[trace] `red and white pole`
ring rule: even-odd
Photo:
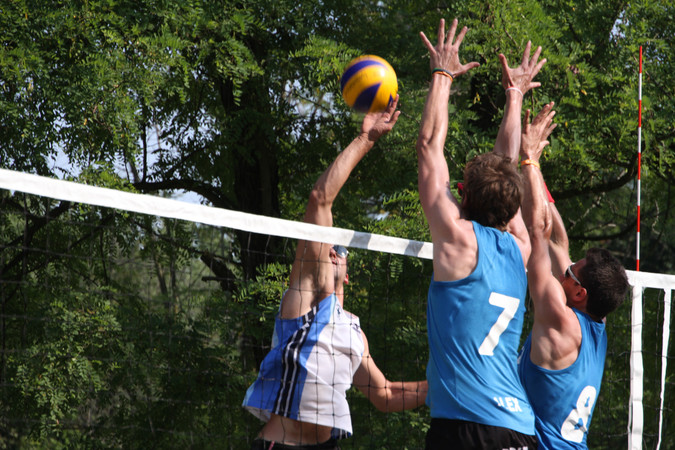
[[[642,45],[639,48],[639,92],[638,107],[639,111],[638,126],[638,162],[637,185],[637,228],[636,251],[636,271],[640,271],[640,215],[641,193],[641,140],[642,118]]]

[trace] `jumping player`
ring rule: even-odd
[[[529,110],[525,115],[521,144],[521,162],[525,188],[522,209],[531,240],[532,251],[528,265],[529,290],[534,306],[534,321],[532,330],[523,347],[518,362],[519,374],[535,414],[536,433],[541,449],[586,449],[587,434],[602,381],[607,344],[605,317],[621,305],[626,296],[628,285],[625,269],[607,250],[595,248],[588,250],[584,258],[573,264],[570,258],[567,234],[561,217],[551,198],[546,195],[547,190],[541,173],[539,161],[543,149],[548,143],[547,138],[556,126],[552,122],[554,111],[550,102],[529,125]]]
[[[427,382],[389,382],[375,364],[369,353],[368,342],[357,317],[344,310],[344,284],[348,282],[348,251],[344,247],[311,241],[299,241],[290,277],[290,288],[284,293],[276,319],[272,348],[262,363],[257,380],[249,387],[243,405],[251,412],[266,422],[253,444],[252,449],[338,449],[338,439],[352,435],[352,424],[346,394],[352,383],[380,410],[388,412],[414,408],[423,404],[427,389]],[[359,136],[342,151],[316,182],[310,196],[304,218],[304,222],[332,227],[332,205],[340,190],[357,164],[370,150],[378,139],[392,129],[400,114],[397,110],[398,95],[383,113],[369,113],[364,118]]]
[[[433,245],[433,274],[428,293],[427,316],[430,359],[427,368],[429,391],[427,398],[432,418],[426,441],[427,449],[469,449],[536,448],[533,413],[517,375],[516,358],[524,317],[526,286],[525,266],[530,253],[529,240],[519,210],[522,193],[522,183],[516,164],[519,148],[523,94],[540,84],[532,81],[546,60],[539,61],[540,47],[530,56],[531,44],[527,43],[520,67],[511,69],[502,54],[502,83],[506,91],[505,112],[493,152],[481,155],[468,162],[465,168],[461,202],[457,201],[450,190],[449,170],[443,152],[448,126],[448,103],[453,80],[479,65],[475,62],[462,64],[457,53],[467,30],[465,26],[455,38],[458,23],[455,18],[446,36],[444,20],[440,21],[437,46],[433,46],[422,32],[421,37],[430,54],[432,77],[417,144],[420,200],[430,228]]]

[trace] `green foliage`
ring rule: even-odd
[[[368,339],[370,352],[375,362],[389,380],[424,380],[428,353],[426,330],[426,292],[431,275],[431,263],[412,258],[355,250],[350,253],[349,269],[350,281],[346,295],[345,308],[357,315]],[[421,448],[428,425],[426,407],[415,410],[386,414],[378,412],[361,394],[352,389],[349,397],[355,436],[344,443],[344,447],[367,448]]]
[[[39,431],[35,437],[39,439],[53,438],[66,442],[80,437],[72,433],[70,423],[79,421],[81,411],[92,397],[96,397],[104,387],[104,379],[108,370],[117,371],[120,367],[109,366],[102,359],[118,352],[114,350],[120,340],[121,330],[114,314],[114,308],[104,299],[83,298],[77,294],[72,297],[54,301],[44,312],[44,317],[50,318],[43,330],[44,339],[30,345],[15,359],[8,362],[16,371],[12,381],[22,398],[15,406],[36,419]]]
[[[19,0],[0,4],[0,166],[133,192],[167,195],[187,192],[205,204],[300,221],[314,180],[358,132],[361,116],[345,108],[337,83],[345,64],[354,56],[372,52],[390,61],[399,76],[401,118],[392,132],[380,141],[353,173],[333,207],[336,226],[426,241],[430,237],[417,195],[416,139],[429,78],[428,58],[417,33],[435,36],[439,19],[457,17],[470,28],[462,46],[462,58],[482,65],[454,82],[446,152],[452,187],[460,180],[466,159],[492,149],[504,102],[498,53],[516,65],[528,40],[549,60],[537,79],[543,85],[526,96],[525,106],[536,112],[546,101],[556,101],[556,127],[541,168],[568,228],[574,260],[590,246],[606,246],[632,270],[635,256],[638,47],[644,47],[641,270],[675,274],[672,198],[675,161],[672,48],[675,10],[670,2],[483,0],[456,2],[342,0],[310,1],[95,0],[62,2]],[[0,193],[1,295],[5,323],[0,404],[0,445],[63,447],[245,447],[260,425],[237,407],[265,352],[293,253],[292,242],[4,192]],[[356,251],[351,254],[347,307],[361,317],[375,359],[390,379],[420,379],[426,362],[425,297],[431,270],[429,261]],[[345,446],[417,448],[428,422],[426,409],[386,416],[375,411],[359,393],[350,393],[356,434]],[[597,439],[625,439],[625,383],[616,381],[603,387],[593,430],[604,430]],[[618,352],[608,360],[606,380],[626,380],[629,315],[621,313],[610,333]]]

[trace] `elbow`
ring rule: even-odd
[[[311,207],[317,208],[320,206],[326,205],[328,202],[326,193],[324,188],[315,185],[310,194],[308,204],[308,209]]]
[[[420,134],[417,141],[416,148],[418,156],[420,156],[429,152],[434,148],[434,135],[430,133],[419,132]]]
[[[393,412],[397,411],[394,403],[393,393],[389,387],[389,383],[387,380],[384,387],[376,388],[368,388],[364,393],[371,403],[378,411],[387,413],[388,412]]]
[[[547,240],[550,238],[552,231],[552,223],[548,214],[539,216],[535,214],[535,215],[530,216],[530,219],[525,221],[528,234],[531,240],[538,240],[540,239]]]
[[[527,227],[528,233],[531,243],[544,241],[548,239],[547,238],[545,230],[545,226],[543,224],[535,225]]]
[[[543,221],[541,228],[541,232],[544,238],[544,239],[549,240],[551,237],[553,228],[552,223],[551,216],[550,214],[546,214]]]
[[[556,233],[553,233],[551,237],[551,241],[557,246],[565,249],[569,248],[569,241],[566,235],[562,236]]]
[[[374,407],[379,411],[384,413],[396,411],[391,407],[393,406],[388,396],[385,392],[378,392],[377,394],[373,395],[369,398]]]

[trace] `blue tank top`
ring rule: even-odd
[[[427,400],[433,418],[455,419],[508,428],[527,435],[534,435],[534,415],[518,377],[516,364],[525,311],[524,303],[527,281],[521,253],[512,235],[474,222],[473,226],[478,245],[478,262],[473,272],[464,279],[447,282],[431,281],[428,294],[427,319],[430,357],[427,369],[429,388]]]
[[[580,311],[574,310],[581,326],[582,340],[577,360],[567,368],[560,370],[550,370],[542,368],[532,363],[529,356],[531,349],[531,333],[527,338],[519,358],[519,374],[531,402],[536,417],[535,424],[540,449],[587,449],[586,439],[596,401],[600,391],[606,354],[607,340],[605,325],[595,321]]]

